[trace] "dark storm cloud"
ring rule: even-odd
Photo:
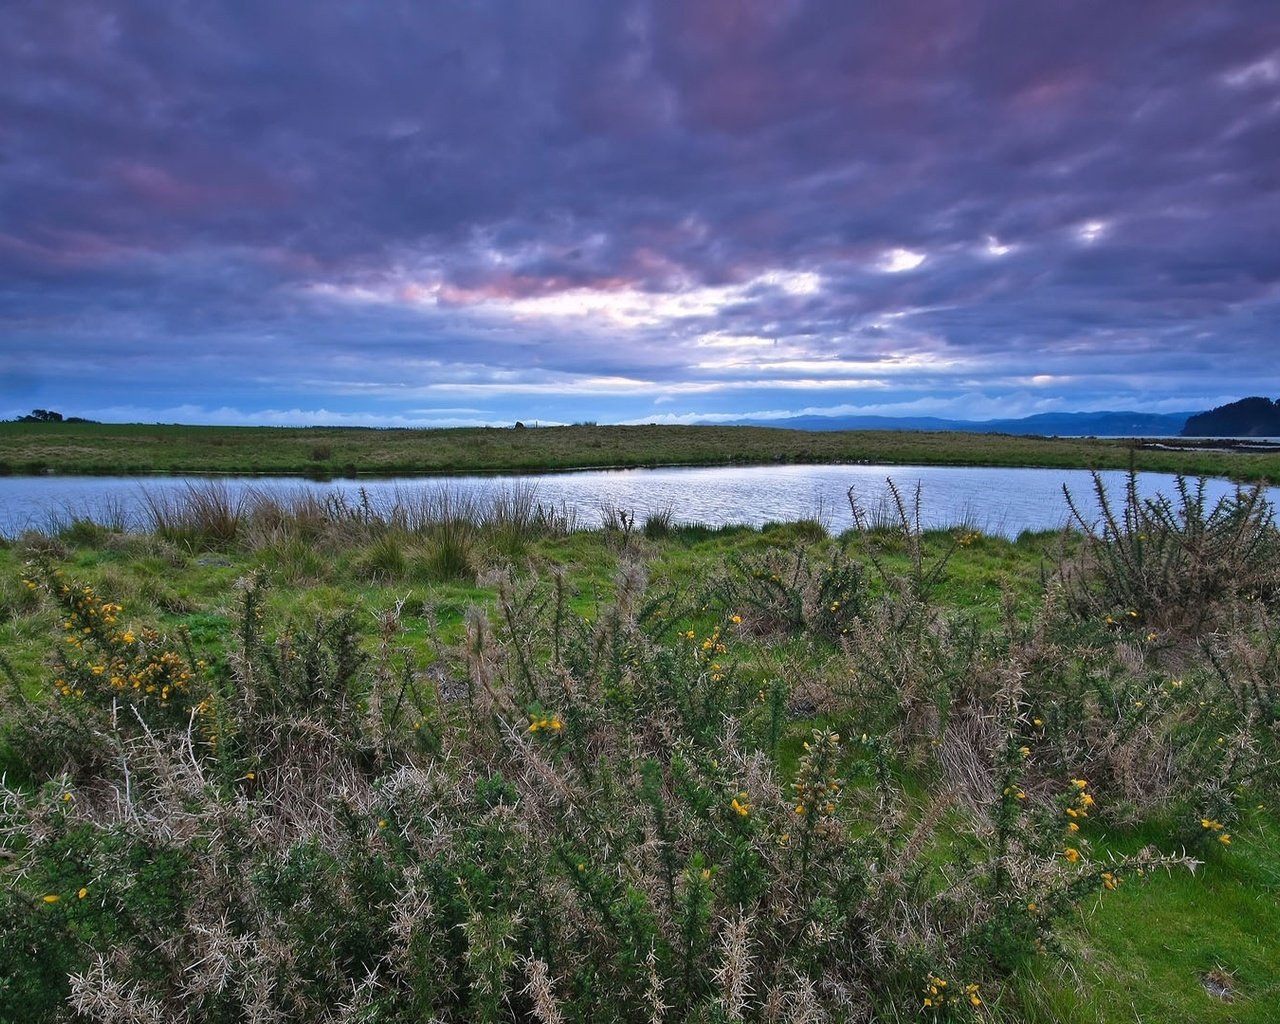
[[[664,388],[691,414],[716,387],[846,389],[834,406],[873,388],[1014,396],[1034,376],[1065,405],[1101,405],[1152,385],[1195,406],[1239,388],[1280,390],[1269,353],[1280,302],[1280,25],[1271,2],[1002,3],[961,0],[852,5],[834,0],[699,0],[675,3],[511,2],[223,4],[88,1],[9,5],[0,18],[0,396],[11,402],[65,388],[83,405],[93,382],[124,373],[156,409],[172,386],[207,406],[299,407],[325,393],[393,413],[468,387],[498,420],[505,394],[561,389],[568,418],[611,415],[628,394],[636,414]]]

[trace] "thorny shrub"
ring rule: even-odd
[[[570,612],[563,586],[501,574],[495,615],[471,614],[465,642],[425,673],[399,645],[395,612],[381,618],[375,651],[366,652],[351,614],[267,632],[261,577],[241,584],[238,633],[226,658],[197,657],[182,640],[131,627],[125,611],[47,565],[32,567],[30,581],[67,612],[48,702],[11,701],[4,709],[7,742],[24,748],[32,778],[4,789],[0,834],[14,880],[0,904],[0,1017],[36,1021],[238,1021],[783,1020],[893,1016],[956,1019],[978,1012],[1000,975],[1053,944],[1057,926],[1080,900],[1158,867],[1191,862],[1149,852],[1118,862],[1091,859],[1075,819],[1095,806],[1090,781],[1040,769],[1038,799],[1027,799],[1027,778],[1039,760],[1020,739],[1015,702],[988,735],[994,784],[969,811],[945,781],[920,801],[904,791],[892,741],[814,729],[792,773],[777,769],[780,699],[764,699],[738,666],[742,615],[691,629],[677,601],[651,592],[639,567],[624,566],[614,602],[589,619]]]
[[[721,609],[736,609],[746,617],[749,628],[760,633],[802,634],[834,640],[848,633],[852,625],[867,612],[868,594],[863,566],[834,547],[824,556],[815,553],[814,547],[798,546],[788,550],[769,548],[762,552],[730,557],[724,573],[711,584],[715,602]]]
[[[1077,559],[1064,565],[1061,578],[1069,609],[1085,621],[1102,619],[1195,637],[1222,624],[1221,614],[1232,612],[1240,601],[1262,601],[1272,605],[1280,594],[1280,535],[1262,485],[1238,489],[1209,506],[1204,478],[1193,483],[1182,476],[1175,479],[1176,501],[1164,495],[1141,498],[1136,471],[1126,476],[1122,505],[1118,509],[1100,474],[1093,473],[1094,492],[1100,515],[1096,523],[1084,514],[1070,492],[1063,487],[1070,509],[1085,538]]]

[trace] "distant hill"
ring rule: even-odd
[[[1181,436],[1194,437],[1214,436],[1219,437],[1280,437],[1280,400],[1274,401],[1264,397],[1248,397],[1232,403],[1189,417]]]
[[[932,417],[836,416],[802,416],[776,420],[742,420],[740,424],[806,430],[883,430],[954,431],[1052,436],[1094,436],[1117,437],[1140,436],[1180,436],[1193,413],[1154,414],[1128,411],[1106,411],[1091,413],[1047,413],[1021,418],[978,421],[945,419]]]

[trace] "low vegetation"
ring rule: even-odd
[[[0,551],[3,788],[0,792],[0,1019],[39,1022],[780,1021],[1273,1021],[1280,996],[1280,831],[1273,813],[1280,753],[1280,544],[1272,510],[1249,489],[1209,508],[1195,483],[1167,501],[1099,493],[1106,513],[1098,530],[1000,540],[969,529],[922,533],[916,495],[833,539],[815,522],[717,530],[608,508],[590,531],[511,492],[482,507],[435,503],[387,510],[310,498],[227,507],[215,487],[153,510],[150,531],[134,535],[79,521],[17,538]]]
[[[750,427],[688,426],[598,426],[593,424],[531,428],[390,429],[235,427],[54,422],[0,423],[0,473],[25,474],[48,472],[95,474],[196,473],[265,473],[334,476],[537,471],[621,467],[796,463],[852,463],[1114,469],[1229,477],[1241,480],[1280,479],[1280,452],[1218,451],[1210,442],[1180,441],[1182,449],[1128,439],[1058,438],[942,432],[880,431],[807,431]]]

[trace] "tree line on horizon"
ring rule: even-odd
[[[33,409],[30,414],[17,417],[13,422],[26,423],[94,423],[98,421],[76,416],[64,417],[59,411],[40,409]]]

